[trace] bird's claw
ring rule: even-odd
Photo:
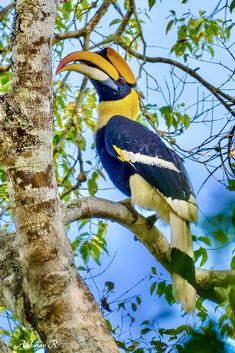
[[[131,212],[132,216],[131,224],[132,223],[136,223],[136,220],[137,222],[139,216],[137,211],[133,208],[131,201],[131,199],[130,198],[120,201],[120,205],[121,204],[127,207],[127,209]]]
[[[154,226],[155,222],[159,219],[158,218],[156,214],[152,214],[154,215],[151,215],[147,217],[146,218],[146,222],[148,226],[149,230],[150,229]]]

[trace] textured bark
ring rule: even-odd
[[[105,322],[94,299],[79,276],[73,263],[73,255],[65,233],[62,211],[58,197],[52,156],[53,118],[53,99],[50,56],[56,8],[55,0],[22,0],[16,2],[16,24],[13,41],[13,51],[12,56],[13,66],[12,85],[10,93],[4,97],[0,112],[1,116],[1,161],[5,169],[7,178],[11,203],[16,226],[16,237],[15,241],[19,254],[23,286],[18,291],[24,295],[19,302],[9,294],[4,297],[10,307],[16,306],[18,310],[39,334],[43,342],[48,348],[48,352],[105,352],[109,353],[118,351],[113,339],[106,328]],[[17,292],[17,283],[15,288],[10,287],[9,292],[13,291]],[[11,274],[7,273],[5,278],[10,278]]]

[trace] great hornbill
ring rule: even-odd
[[[136,80],[130,68],[124,59],[113,49],[109,47],[97,52],[82,51],[74,52],[66,56],[60,63],[56,72],[69,71],[76,71],[88,77],[94,86],[99,96],[98,117],[95,140],[98,154],[102,164],[114,185],[126,195],[131,198],[132,203],[147,209],[153,209],[165,223],[170,224],[172,249],[171,254],[172,282],[175,299],[181,301],[185,311],[191,312],[195,309],[196,293],[194,286],[195,280],[194,259],[190,226],[190,222],[197,222],[198,210],[195,196],[187,173],[182,160],[174,151],[166,146],[158,135],[135,120],[139,110],[139,98],[135,88]]]

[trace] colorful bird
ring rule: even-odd
[[[172,149],[166,146],[158,135],[135,120],[139,111],[139,99],[136,89],[136,79],[127,62],[113,49],[109,47],[97,52],[82,51],[74,52],[66,56],[60,63],[56,72],[69,71],[76,71],[88,77],[94,86],[99,96],[98,117],[95,139],[97,151],[102,164],[114,185],[122,192],[130,198],[132,203],[147,209],[152,209],[165,223],[170,224],[171,232],[171,260],[173,291],[176,300],[181,302],[185,311],[190,312],[194,311],[196,299],[194,259],[190,222],[197,222],[198,214],[197,204],[193,189],[182,160]]]

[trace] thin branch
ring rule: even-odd
[[[11,353],[11,350],[10,349],[4,341],[0,338],[0,352],[3,353]]]
[[[116,41],[115,39],[120,37],[126,28],[128,24],[133,13],[133,7],[129,6],[129,7],[125,15],[124,16],[122,21],[116,31],[114,37],[115,38],[114,41]]]
[[[15,5],[15,1],[12,1],[11,3],[4,8],[3,7],[0,11],[0,22],[1,22],[9,10],[11,10]]]
[[[85,26],[80,29],[76,31],[72,31],[61,33],[56,33],[53,42],[54,44],[61,40],[69,39],[74,38],[78,38],[86,35],[86,34],[91,32],[97,25],[101,19],[105,14],[106,13],[109,6],[117,0],[104,0],[102,4],[95,14],[88,22]]]
[[[120,45],[123,49],[127,50],[130,54],[139,59],[150,63],[164,63],[175,66],[176,67],[187,73],[198,81],[210,91],[218,98],[217,94],[218,95],[230,101],[231,103],[235,104],[235,98],[223,92],[223,91],[216,87],[211,84],[207,81],[194,70],[183,64],[174,60],[168,58],[160,57],[153,57],[145,56],[142,54],[133,50],[120,38],[119,38],[116,43],[116,44]]]

